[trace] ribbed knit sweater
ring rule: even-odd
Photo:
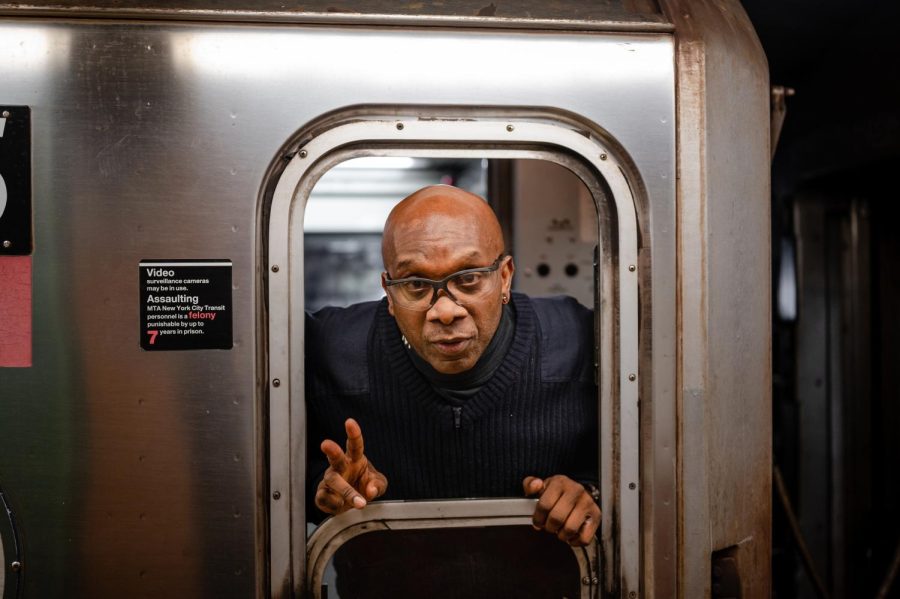
[[[563,474],[580,481],[597,481],[597,389],[593,380],[593,314],[570,298],[535,298],[512,294],[516,313],[514,338],[503,362],[473,398],[455,402],[438,394],[413,364],[385,300],[343,308],[327,308],[307,317],[307,353],[308,475],[310,499],[328,464],[318,446],[327,437],[344,444],[344,419],[354,417],[362,429],[367,457],[390,482],[384,499],[419,499],[521,496],[523,477]],[[317,514],[311,503],[310,517]]]

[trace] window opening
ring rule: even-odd
[[[581,597],[581,570],[569,547],[550,535],[537,534],[527,526],[497,526],[446,529],[380,530],[351,538],[339,547],[331,563],[340,565],[341,571],[327,588],[328,597],[352,597],[358,599],[398,597],[507,597],[543,599],[550,597]],[[381,578],[383,584],[371,584]]]
[[[602,537],[604,591],[615,596],[639,597],[640,545],[638,367],[638,276],[638,242],[637,214],[629,159],[602,132],[583,127],[565,116],[537,115],[521,119],[427,118],[427,109],[416,117],[380,119],[372,116],[357,120],[327,120],[331,127],[305,136],[288,152],[284,168],[276,170],[270,210],[266,209],[268,247],[266,288],[268,303],[270,514],[271,581],[274,598],[304,592],[308,563],[301,557],[307,547],[305,494],[306,414],[301,401],[305,377],[303,354],[305,319],[296,317],[302,312],[304,299],[304,243],[302,225],[308,196],[321,175],[334,165],[355,156],[433,158],[544,159],[571,167],[589,188],[598,208],[597,287],[597,360],[599,377],[601,492],[604,507]],[[378,517],[395,509],[388,503],[381,504]],[[488,519],[502,519],[506,514],[489,509]],[[420,502],[408,502],[401,505],[404,515]],[[498,178],[488,176],[488,188],[495,189]],[[450,502],[471,509],[471,502]]]
[[[493,207],[505,236],[505,250],[511,254],[517,267],[512,288],[533,298],[566,295],[592,310],[596,285],[593,264],[599,225],[592,195],[582,181],[571,170],[543,159],[500,159],[390,156],[375,156],[350,159],[325,172],[310,191],[304,218],[305,310],[311,314],[324,307],[342,307],[383,298],[380,275],[384,268],[381,253],[382,228],[390,211],[405,197],[427,185],[450,184],[482,197]],[[438,597],[507,594],[523,597],[582,596],[583,577],[573,549],[550,534],[534,531],[525,517],[521,525],[411,530],[380,530],[347,539],[328,561],[319,590],[322,597],[371,597],[417,595]],[[581,481],[599,487],[598,444],[580,450],[590,455],[594,465]],[[307,535],[312,536],[322,515],[308,505]],[[375,464],[390,480],[392,467],[399,468],[400,464]],[[586,365],[592,371],[592,343],[588,343]],[[309,451],[314,454],[321,439],[313,439]],[[454,409],[457,425],[465,405]],[[587,580],[596,578],[588,565]],[[413,556],[419,567],[409,569]],[[520,488],[513,497],[525,497]],[[556,439],[558,446],[569,440]],[[598,393],[592,392],[594,407]]]

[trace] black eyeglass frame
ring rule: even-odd
[[[387,272],[383,273],[385,287],[390,287],[398,284],[410,282],[418,282],[430,285],[433,290],[432,298],[427,307],[416,311],[426,311],[431,309],[437,301],[441,288],[453,302],[462,305],[458,299],[454,296],[447,286],[450,280],[461,275],[480,273],[494,272],[499,269],[503,260],[510,255],[503,251],[490,266],[465,269],[452,273],[440,280],[434,280],[421,277],[407,277],[399,279],[390,279]],[[413,309],[408,307],[403,306],[407,309]]]

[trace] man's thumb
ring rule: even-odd
[[[544,484],[542,479],[533,476],[529,476],[524,479],[523,484],[524,491],[526,496],[530,496],[538,494],[543,491]]]

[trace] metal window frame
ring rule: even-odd
[[[419,501],[413,502],[391,501],[374,503],[365,510],[350,510],[327,520],[317,528],[307,543],[307,593],[314,599],[320,599],[326,566],[342,544],[360,535],[383,530],[410,530],[499,526],[531,526],[536,499],[471,499],[463,501]],[[581,581],[581,599],[591,599],[598,596],[597,567],[598,551],[596,542],[584,547],[571,547],[579,568]]]
[[[500,4],[498,15],[478,14],[484,5],[467,0],[455,0],[437,5],[415,7],[385,0],[358,0],[337,2],[333,10],[327,10],[322,3],[308,3],[295,9],[278,2],[247,2],[243,0],[228,0],[215,2],[165,1],[158,0],[126,1],[95,0],[91,2],[33,0],[29,2],[0,2],[0,15],[33,18],[64,18],[231,22],[242,23],[279,23],[354,26],[448,27],[564,31],[583,31],[670,32],[674,29],[671,23],[653,2],[623,2],[618,6],[603,5],[593,6],[569,0],[550,7],[538,0],[519,0]]]
[[[270,487],[269,492],[270,578],[272,598],[302,595],[307,576],[305,559],[299,558],[306,546],[305,507],[305,401],[291,402],[293,388],[295,398],[303,398],[305,371],[303,352],[291,348],[304,348],[304,264],[302,227],[306,201],[318,178],[335,164],[356,156],[543,158],[564,164],[581,163],[584,169],[573,169],[591,189],[596,204],[601,241],[598,278],[599,370],[601,497],[604,506],[601,533],[605,591],[634,599],[640,596],[640,570],[639,298],[638,281],[650,273],[640,273],[638,255],[639,235],[635,189],[640,188],[625,152],[599,130],[573,126],[571,120],[549,115],[540,119],[531,111],[504,111],[493,108],[482,119],[476,109],[468,118],[379,113],[328,115],[328,127],[310,128],[294,150],[275,185],[268,214],[268,254],[267,273],[269,374],[268,378]]]

